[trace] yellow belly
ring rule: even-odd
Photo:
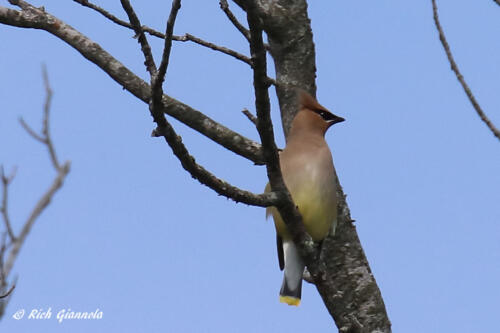
[[[324,196],[311,188],[303,188],[300,192],[291,193],[294,201],[297,205],[303,219],[303,222],[307,231],[314,241],[320,241],[326,237],[333,223],[335,223],[337,213],[335,198],[331,195]],[[267,210],[267,215],[272,214],[277,232],[283,239],[290,239],[291,237],[284,222],[281,217],[278,211],[275,207],[269,207]]]

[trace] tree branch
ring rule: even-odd
[[[15,241],[16,239],[12,229],[8,211],[8,187],[14,178],[16,173],[16,169],[14,168],[9,176],[5,174],[3,166],[0,165],[0,175],[2,183],[2,204],[0,208],[0,212],[2,215],[6,229],[10,238],[11,242]]]
[[[358,333],[373,332],[391,332],[391,326],[380,291],[373,276],[356,232],[341,186],[338,185],[338,223],[335,235],[330,235],[322,242],[321,251],[317,264],[320,274],[313,279],[326,307],[333,318],[340,332]],[[294,87],[300,87],[315,96],[315,54],[310,21],[307,14],[307,4],[305,0],[277,0],[270,3],[256,0],[233,0],[245,10],[254,5],[267,35],[276,71],[277,82],[276,89],[279,101],[285,135],[287,135],[293,118],[298,109]],[[314,272],[309,272],[314,276]]]
[[[183,42],[190,41],[200,45],[225,54],[231,56],[248,64],[251,65],[250,58],[226,47],[217,45],[187,33],[182,36],[172,36],[172,40]],[[72,0],[84,6],[96,11],[116,24],[134,30],[133,26],[129,23],[120,19],[102,8],[86,0]],[[164,40],[166,35],[145,25],[141,26],[143,32],[150,34],[152,36],[160,38]]]
[[[42,134],[38,134],[34,131],[21,119],[21,124],[26,130],[28,134],[38,141],[43,143],[47,148],[51,163],[57,173],[51,185],[38,201],[23,226],[19,235],[15,237],[11,227],[7,212],[7,198],[8,192],[7,188],[14,177],[14,173],[10,176],[6,178],[2,167],[1,174],[3,188],[2,213],[11,242],[7,244],[5,237],[2,239],[0,254],[0,276],[1,282],[0,289],[3,293],[0,297],[0,318],[3,314],[8,301],[8,297],[15,288],[15,281],[5,293],[4,291],[7,285],[6,281],[25,241],[35,222],[40,215],[49,204],[57,191],[61,188],[66,177],[70,169],[70,162],[68,161],[61,165],[58,160],[51,137],[49,123],[50,109],[52,94],[47,74],[45,67],[43,67],[43,77],[46,94],[46,97],[44,105]],[[26,3],[19,1],[19,5],[26,7]],[[3,259],[7,254],[7,260]]]
[[[98,66],[125,89],[144,102],[149,103],[151,95],[151,87],[93,41],[62,21],[47,12],[31,6],[25,11],[18,11],[0,6],[0,23],[18,27],[39,29],[44,30],[59,38],[81,53],[84,57]],[[164,94],[162,98],[162,108],[164,112],[223,146],[229,150],[252,161],[257,164],[263,164],[263,157],[260,145],[216,122],[202,113]]]
[[[49,188],[39,200],[33,209],[28,219],[25,223],[16,241],[12,243],[12,247],[9,252],[8,258],[5,264],[5,275],[8,276],[23,244],[27,236],[31,230],[36,220],[51,201],[55,193],[61,188],[66,177],[70,170],[70,163],[68,161],[63,164],[58,172],[56,177]]]
[[[220,7],[224,12],[228,18],[231,22],[242,35],[246,38],[249,43],[250,41],[250,31],[241,24],[229,8],[229,6],[227,0],[221,0],[219,1]]]
[[[144,55],[145,59],[145,64],[147,69],[151,76],[155,75],[156,71],[156,66],[152,55],[151,48],[143,31],[139,19],[136,14],[133,8],[128,0],[120,0],[123,8],[127,14],[129,18],[130,23],[135,32],[139,42],[141,46],[141,49]]]
[[[476,112],[480,118],[486,125],[490,130],[496,138],[500,140],[500,132],[494,125],[486,115],[480,106],[460,71],[455,61],[444,33],[439,20],[438,13],[437,5],[435,0],[432,0],[433,12],[433,16],[435,24],[439,34],[439,38],[443,47],[445,51],[452,70],[455,74],[463,89]],[[496,2],[500,4],[499,1],[495,0]]]
[[[224,53],[244,62],[251,66],[252,64],[250,58],[244,55],[226,47],[216,45],[216,44],[209,42],[203,40],[190,34],[187,33],[182,36],[180,36],[175,40],[182,41],[191,41],[203,46],[210,48],[210,49]]]
[[[61,165],[57,158],[51,137],[49,123],[51,99],[53,94],[49,82],[47,72],[45,66],[42,67],[44,84],[46,93],[46,97],[44,105],[44,111],[42,135],[36,134],[26,123],[22,122],[23,126],[31,136],[42,142],[47,148],[51,162],[57,174],[50,187],[38,201],[31,213],[28,219],[23,226],[18,237],[14,238],[11,245],[8,258],[3,268],[5,276],[8,276],[13,265],[22,246],[34,223],[39,216],[48,205],[57,191],[62,187],[64,180],[70,170],[70,162],[68,161]]]
[[[285,184],[281,173],[278,152],[274,139],[273,127],[270,115],[270,104],[268,92],[269,84],[267,77],[266,51],[264,45],[262,37],[262,29],[260,23],[260,19],[254,5],[250,3],[246,8],[249,28],[250,28],[250,48],[254,65],[254,81],[255,101],[258,121],[257,122],[257,127],[262,143],[266,163],[267,173],[272,190],[280,194],[280,200],[276,206],[295,242],[299,247],[300,252],[310,272],[313,276],[318,273],[317,268],[314,264],[316,260],[317,254],[316,248],[312,239],[307,233],[303,224],[301,216]]]
[[[43,138],[36,133],[24,120],[21,116],[19,119],[19,121],[21,125],[31,137],[38,141],[42,143],[45,143],[44,138]]]
[[[242,112],[256,127],[257,125],[258,119],[247,109],[243,109]]]
[[[253,205],[266,207],[275,204],[277,197],[275,193],[266,193],[258,195],[240,189],[218,178],[196,163],[194,158],[190,155],[181,138],[166,119],[162,109],[162,99],[163,93],[162,86],[168,65],[172,42],[173,28],[178,10],[180,9],[180,0],[174,0],[167,24],[165,36],[165,43],[161,63],[157,72],[155,63],[150,64],[151,72],[151,93],[150,112],[157,126],[153,134],[155,136],[163,136],[175,155],[179,160],[184,169],[190,173],[192,177],[196,179],[201,183],[209,187],[217,193],[235,201]],[[144,43],[141,47],[146,58],[150,57],[147,53],[148,47]],[[133,9],[128,7],[129,16],[133,17]],[[137,26],[139,21],[136,16],[135,20],[136,29],[140,32]]]

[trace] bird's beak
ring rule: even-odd
[[[331,126],[337,123],[339,123],[345,121],[345,119],[339,116],[333,115],[333,117],[332,118],[328,120],[328,125]]]

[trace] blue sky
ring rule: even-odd
[[[54,93],[52,112],[52,133],[60,159],[73,162],[65,185],[35,225],[13,269],[19,281],[1,325],[8,332],[46,331],[57,332],[276,332],[332,330],[333,323],[313,286],[305,284],[301,307],[293,308],[280,304],[277,297],[282,277],[276,258],[273,223],[265,221],[263,209],[236,204],[199,185],[182,168],[163,141],[149,137],[153,126],[147,106],[119,87],[109,77],[62,42],[44,31],[26,30],[0,25],[0,102],[0,162],[9,169],[17,165],[19,170],[10,192],[10,212],[16,232],[54,175],[44,148],[29,137],[16,122],[21,115],[35,128],[40,128],[44,95],[40,64],[46,63]],[[499,196],[500,144],[477,117],[450,69],[435,31],[430,1],[310,1],[309,10],[316,45],[318,101],[346,119],[326,135],[363,245],[385,301],[394,332],[493,332],[498,329],[494,320],[500,307],[500,215]],[[244,107],[253,110],[251,72],[246,64],[190,43],[174,43],[164,91],[250,138],[258,140],[256,129],[240,112]],[[461,1],[438,0],[442,23],[459,66],[481,104],[494,123],[500,126],[499,64],[500,7],[492,1]],[[88,36],[146,80],[141,52],[132,32],[114,25],[94,13],[70,1],[35,1]],[[261,191],[266,183],[265,170],[217,146],[180,123],[171,121],[199,163],[232,183],[255,192]],[[190,33],[248,54],[248,45],[220,11],[217,1],[184,1],[174,33]],[[50,309],[54,312],[69,308],[75,311],[103,310],[103,319],[94,321],[15,320],[11,317],[18,309]],[[163,31],[170,3],[134,2],[143,23]],[[273,108],[278,144],[283,145],[276,99],[273,94]],[[118,1],[100,1],[101,5],[125,18]],[[157,57],[161,54],[161,41],[152,41]]]

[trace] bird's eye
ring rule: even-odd
[[[319,115],[325,120],[328,120],[330,115],[329,113],[323,110],[316,110],[315,112]]]

